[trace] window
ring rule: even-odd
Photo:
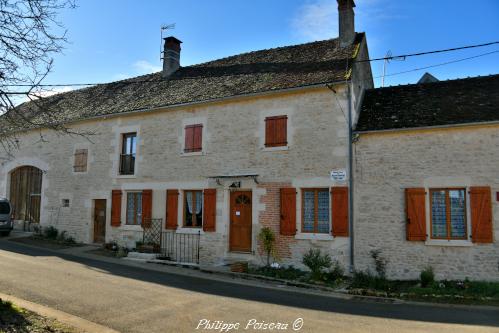
[[[133,225],[137,225],[141,224],[142,216],[142,192],[127,192],[127,206],[126,224]]]
[[[62,207],[69,207],[70,205],[70,199],[62,199],[61,202]]]
[[[202,226],[202,221],[203,201],[202,190],[190,190],[188,191],[184,191],[184,227],[194,227],[198,228]]]
[[[329,199],[329,189],[326,188],[322,189],[302,189],[302,232],[307,233],[330,233],[329,216],[330,212]]]
[[[270,147],[287,146],[287,116],[274,116],[272,117],[267,117],[265,120],[265,147]]]
[[[128,134],[123,134],[122,139],[122,152],[120,158],[120,175],[133,175],[135,166],[136,144],[136,133],[126,133]]]
[[[466,239],[467,235],[466,210],[466,189],[430,189],[431,221],[431,236],[435,239]]]
[[[86,149],[77,149],[75,150],[74,159],[74,172],[86,172],[87,170],[87,162],[88,150]]]
[[[197,124],[195,125],[189,125],[185,127],[185,142],[184,151],[185,153],[198,152],[202,151],[202,133],[203,125],[201,124]]]

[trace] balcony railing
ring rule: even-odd
[[[120,157],[120,175],[132,175],[134,174],[135,164],[135,154],[121,154]]]

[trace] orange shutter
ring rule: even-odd
[[[274,135],[275,129],[274,131],[275,126],[274,121],[270,118],[266,118],[265,121],[265,146],[272,146],[274,142]]]
[[[165,228],[168,229],[173,229],[173,230],[177,229],[178,211],[178,190],[174,189],[175,190],[167,190],[166,215],[166,221]]]
[[[408,188],[405,190],[406,204],[406,216],[407,220],[406,235],[407,240],[412,241],[423,241],[427,239],[426,230],[426,209],[425,203],[426,193],[424,188]]]
[[[186,126],[185,129],[185,144],[184,151],[187,152],[191,152],[193,148],[194,142],[194,127],[192,126]]]
[[[478,243],[493,243],[492,213],[491,198],[491,191],[490,187],[470,187],[470,198],[471,216],[472,232],[471,237],[473,242]]]
[[[117,227],[120,226],[121,222],[121,211],[122,191],[120,190],[112,190],[112,197],[111,218],[111,226]]]
[[[201,151],[202,149],[202,132],[203,126],[201,125],[197,125],[194,127],[193,142],[193,151]]]
[[[292,236],[296,234],[296,188],[281,188],[280,193],[280,206],[281,214],[280,219],[280,235]]]
[[[142,227],[145,228],[149,228],[151,224],[152,210],[152,190],[148,189],[150,190],[143,190],[142,193]]]
[[[214,232],[216,229],[216,189],[204,189],[203,222],[203,230],[209,232]]]
[[[333,236],[342,236],[346,237],[349,235],[348,206],[348,187],[331,187],[331,198],[332,220],[332,232]]]

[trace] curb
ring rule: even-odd
[[[45,317],[49,317],[55,319],[60,322],[73,327],[83,332],[92,333],[119,333],[119,331],[104,326],[70,314],[65,312],[53,309],[42,305],[18,298],[14,296],[0,293],[0,299],[6,300],[11,302],[18,306],[38,314]]]

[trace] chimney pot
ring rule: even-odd
[[[163,63],[163,77],[167,78],[173,74],[180,66],[180,59],[181,45],[182,41],[172,36],[164,38]]]
[[[354,9],[355,5],[354,0],[337,0],[338,4],[339,18],[339,34],[340,46],[344,47],[348,46],[352,44],[355,38],[355,28]]]

